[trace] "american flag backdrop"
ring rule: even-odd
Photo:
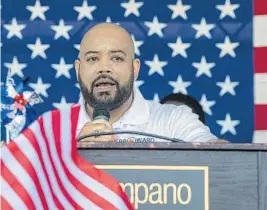
[[[259,142],[267,139],[267,0],[261,0],[145,0],[113,1],[95,0],[84,1],[58,0],[2,0],[1,15],[1,64],[2,82],[7,74],[7,70],[11,69],[12,75],[18,80],[25,77],[31,77],[27,88],[40,94],[44,102],[33,106],[39,115],[51,109],[63,107],[67,104],[79,102],[79,89],[73,64],[78,54],[79,44],[86,31],[95,24],[101,22],[113,22],[119,24],[128,30],[134,39],[136,56],[142,60],[140,75],[136,84],[147,99],[152,100],[158,100],[171,92],[188,94],[196,98],[204,108],[207,124],[215,135],[237,143],[252,142]]]

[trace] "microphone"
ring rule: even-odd
[[[109,121],[110,117],[110,113],[108,109],[100,106],[98,106],[94,109],[93,114],[93,120],[103,119],[104,120]]]
[[[145,136],[155,138],[157,138],[169,141],[171,142],[186,143],[185,141],[175,138],[171,138],[163,136],[162,136],[155,134],[148,133],[136,131],[130,131],[124,130],[126,131],[121,131],[105,132],[101,132],[90,134],[84,135],[77,138],[77,141],[79,141],[86,138],[92,137],[96,137],[108,135],[125,134],[132,134]]]

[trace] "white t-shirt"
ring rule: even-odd
[[[179,139],[188,142],[204,142],[217,139],[210,131],[211,130],[198,119],[198,115],[194,114],[190,108],[184,105],[179,106],[168,104],[162,104],[151,101],[145,100],[138,88],[134,88],[134,99],[132,104],[128,111],[116,122],[112,125],[114,130],[126,130],[150,133],[171,138]],[[167,141],[162,139],[148,137],[143,135],[125,134],[121,134],[119,137],[118,142],[150,142],[148,143],[154,142]],[[90,117],[87,114],[85,108],[83,99],[81,98],[79,102],[81,106],[76,133],[77,137],[80,131],[86,123],[91,121]]]

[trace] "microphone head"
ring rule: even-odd
[[[93,120],[102,119],[109,121],[110,117],[110,113],[108,109],[100,106],[99,106],[95,107],[95,108],[93,112]]]

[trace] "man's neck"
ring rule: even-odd
[[[110,118],[109,122],[112,124],[119,120],[124,114],[131,106],[133,101],[133,93],[126,102],[121,106],[117,109],[114,110],[110,112]],[[87,104],[85,105],[86,107],[86,111],[90,118],[93,119],[93,108]]]

